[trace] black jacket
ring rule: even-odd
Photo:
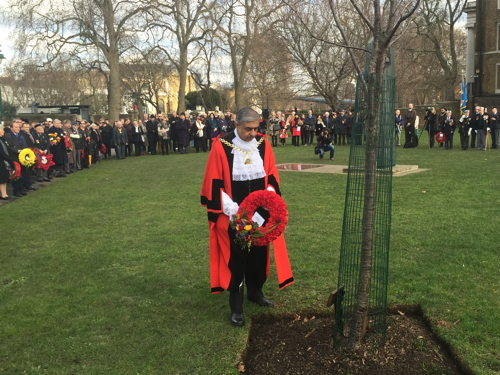
[[[46,133],[42,133],[34,132],[33,136],[35,143],[35,148],[37,148],[43,151],[48,151],[46,152],[50,153],[50,150],[49,139]]]
[[[147,136],[149,142],[158,142],[158,126],[156,121],[149,120],[146,124]]]
[[[14,155],[16,155],[20,153],[20,151],[26,147],[25,143],[23,138],[21,142],[20,142],[16,135],[11,131],[12,132],[6,133],[4,135],[4,139],[7,146],[12,150]]]

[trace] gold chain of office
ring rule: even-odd
[[[257,147],[249,151],[245,151],[243,150],[237,146],[221,138],[219,140],[224,144],[242,153],[246,154],[245,158],[244,159],[244,164],[247,165],[252,164],[252,160],[248,155],[258,148],[265,138],[263,136],[257,143]]]

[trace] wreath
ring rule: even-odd
[[[105,144],[101,144],[100,149],[101,150],[99,150],[101,154],[106,154],[107,150],[106,146]]]
[[[279,195],[274,192],[266,190],[260,190],[251,193],[246,197],[240,205],[237,214],[233,216],[233,220],[230,223],[231,227],[236,230],[236,241],[249,249],[252,244],[258,246],[266,246],[278,238],[285,230],[288,219],[288,213],[286,205],[284,201]],[[267,224],[261,227],[252,219],[256,211],[260,206],[269,212],[269,218]]]
[[[440,132],[436,134],[435,138],[438,143],[444,143],[446,140],[446,135],[442,132]]]
[[[28,148],[24,148],[19,154],[19,160],[22,165],[26,167],[30,167],[34,165],[36,161],[36,157],[35,154],[32,149]]]
[[[40,155],[41,160],[37,167],[37,168],[42,169],[46,171],[52,166],[55,165],[54,161],[52,160],[53,156],[52,154],[46,154],[46,152],[42,152]]]
[[[9,171],[9,180],[14,180],[14,181],[20,178],[21,176],[21,167],[19,163],[17,162],[13,162],[15,167],[10,170]]]

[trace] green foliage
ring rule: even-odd
[[[17,107],[9,102],[3,101],[3,112],[4,120],[11,120],[16,117],[17,111]]]
[[[107,161],[58,181],[0,208],[1,247],[0,256],[0,374],[204,374],[237,374],[236,365],[246,343],[251,316],[269,311],[245,300],[244,308],[248,323],[242,330],[231,327],[227,293],[210,295],[208,259],[208,228],[205,209],[199,205],[199,195],[207,154],[152,156]],[[416,149],[397,149],[397,159],[399,164],[417,164],[429,171],[393,178],[393,212],[389,274],[389,303],[420,303],[431,321],[461,321],[450,328],[435,325],[436,332],[453,346],[478,375],[492,375],[500,372],[500,327],[497,323],[500,309],[500,293],[497,215],[500,199],[497,195],[499,154],[496,150],[486,152],[436,149],[430,150],[423,143]],[[296,283],[279,291],[274,266],[263,292],[276,303],[271,313],[295,313],[306,310],[332,311],[324,307],[329,294],[336,286],[346,182],[346,175],[300,172],[280,172],[282,191],[289,210],[289,222],[285,234]],[[291,147],[288,140],[287,146],[274,148],[278,163],[293,162],[331,164],[329,160],[320,161],[310,147]],[[349,147],[336,146],[334,164],[348,165]]]
[[[212,88],[209,88],[208,91],[204,90],[197,91],[188,93],[185,97],[187,109],[195,110],[196,106],[200,106],[204,107],[206,111],[211,111],[215,110],[215,107],[218,106],[222,109],[224,108],[224,102],[220,93],[216,90]]]

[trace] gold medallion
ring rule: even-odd
[[[245,160],[244,158],[244,163],[245,165],[249,165],[252,164],[252,160],[250,159],[249,155],[246,155]]]

